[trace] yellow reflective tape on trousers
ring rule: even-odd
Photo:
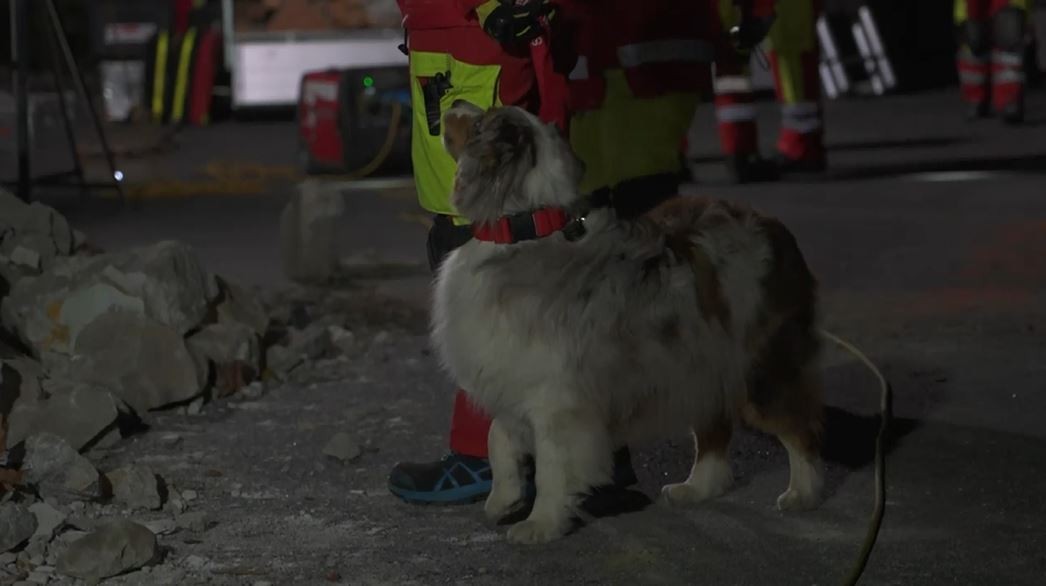
[[[187,29],[180,48],[180,54],[174,92],[173,91],[171,122],[180,122],[184,116],[185,104],[189,81],[189,71],[192,59],[196,33],[195,27]]]
[[[158,35],[157,39],[152,101],[152,113],[154,122],[161,123],[163,116],[163,109],[167,63],[169,40],[169,34],[165,31],[161,31]]]

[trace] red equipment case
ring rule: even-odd
[[[299,147],[300,164],[307,173],[393,174],[410,172],[410,122],[409,75],[406,67],[395,66],[360,69],[331,69],[306,73],[301,80],[298,105]]]

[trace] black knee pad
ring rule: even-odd
[[[1024,10],[1014,7],[1008,7],[1001,10],[994,16],[992,24],[992,34],[994,43],[997,48],[1004,51],[1018,53],[1023,52],[1026,32],[1026,16]]]
[[[989,21],[982,21],[968,20],[963,23],[960,32],[962,40],[969,49],[972,54],[978,57],[985,57],[989,54],[991,47],[991,29]]]

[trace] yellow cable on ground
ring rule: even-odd
[[[402,104],[395,102],[392,105],[392,111],[391,122],[383,144],[373,159],[365,165],[349,173],[330,176],[324,174],[323,179],[340,180],[349,180],[360,179],[369,175],[378,169],[387,159],[394,147],[397,133],[398,134],[402,112]]]
[[[853,586],[857,584],[866,566],[877,539],[884,515],[886,494],[885,481],[885,456],[883,452],[889,421],[892,390],[884,375],[868,357],[854,345],[825,330],[819,330],[822,335],[853,355],[867,367],[878,379],[881,391],[880,402],[880,425],[876,440],[874,463],[875,468],[874,507],[868,529],[857,560],[845,583],[848,586]]]

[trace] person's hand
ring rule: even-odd
[[[776,18],[775,14],[771,13],[768,17],[759,18],[753,15],[743,15],[738,25],[732,27],[729,32],[731,41],[738,52],[745,54],[750,52],[766,38]]]
[[[485,32],[498,42],[505,45],[529,42],[543,33],[545,24],[555,16],[555,9],[549,0],[531,0],[518,6],[513,0],[489,0],[475,9]]]

